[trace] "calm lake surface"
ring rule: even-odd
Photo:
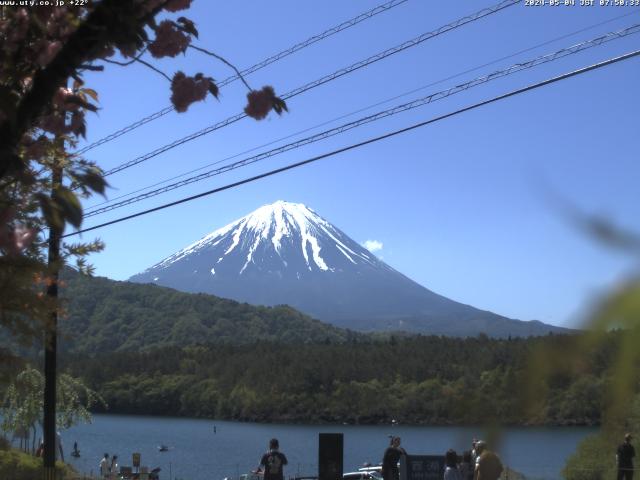
[[[288,456],[289,464],[285,471],[286,476],[300,474],[317,475],[318,432],[339,432],[344,434],[344,472],[355,470],[365,462],[378,463],[388,443],[388,434],[400,435],[405,449],[411,454],[442,454],[450,447],[459,452],[468,448],[473,437],[483,438],[483,430],[466,427],[430,427],[397,425],[393,426],[311,425],[258,424],[194,419],[112,415],[95,415],[93,424],[76,426],[62,433],[66,460],[85,473],[96,473],[98,464],[104,453],[119,455],[119,465],[131,465],[131,453],[141,452],[142,465],[161,468],[160,480],[221,480],[225,477],[239,475],[255,468],[271,437],[280,439],[281,450]],[[496,450],[506,465],[533,478],[558,479],[565,461],[584,437],[595,432],[595,428],[579,427],[548,427],[544,428],[507,428],[502,431],[501,444]],[[72,458],[70,454],[74,441],[78,442],[81,458]],[[170,446],[169,452],[159,452],[157,448],[161,443]]]

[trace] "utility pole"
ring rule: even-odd
[[[48,277],[47,296],[52,300],[53,308],[50,317],[50,322],[46,329],[45,338],[44,374],[45,381],[44,390],[44,415],[43,426],[44,448],[44,480],[56,480],[55,468],[56,450],[56,399],[57,357],[57,330],[58,312],[57,308],[59,267],[61,238],[64,227],[64,220],[59,217],[50,222],[49,229],[48,254]],[[58,187],[62,184],[62,166],[56,164],[52,170],[52,178],[51,197],[54,204],[56,204]]]

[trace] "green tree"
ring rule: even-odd
[[[0,410],[2,418],[1,429],[8,433],[18,433],[27,440],[31,439],[31,448],[34,452],[38,425],[42,428],[43,414],[44,377],[40,371],[32,367],[27,367],[24,371],[20,372],[6,390]],[[107,406],[101,396],[78,379],[66,374],[58,376],[56,415],[57,428],[66,429],[80,422],[90,423],[91,419],[90,409],[98,405]],[[24,442],[23,449],[28,449],[28,441]]]

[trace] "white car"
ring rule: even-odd
[[[370,470],[366,471],[350,472],[343,474],[343,480],[382,480],[382,476],[380,472],[375,470]]]

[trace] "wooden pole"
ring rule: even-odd
[[[47,296],[53,300],[54,307],[50,316],[50,323],[46,329],[45,340],[44,371],[45,382],[44,389],[44,415],[43,426],[44,448],[44,480],[55,480],[56,438],[56,394],[57,362],[57,324],[58,316],[57,309],[59,266],[61,238],[64,226],[63,225],[49,225],[48,257],[49,277],[49,283],[47,287]],[[56,167],[52,172],[52,198],[55,204],[58,188],[62,182],[62,167]]]

